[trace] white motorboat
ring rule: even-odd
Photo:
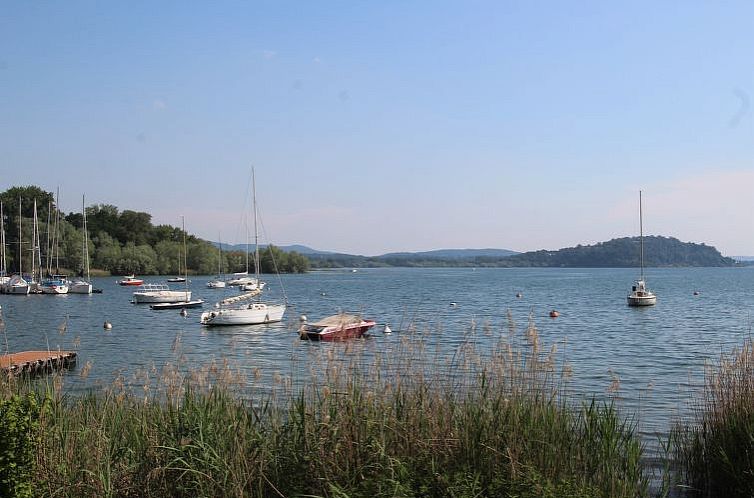
[[[170,303],[191,300],[191,291],[187,290],[172,290],[165,284],[151,283],[147,283],[140,286],[137,290],[133,292],[133,302],[137,304],[146,303]]]
[[[216,289],[219,288],[225,288],[227,284],[225,281],[221,280],[218,278],[215,279],[210,281],[206,284],[208,288]]]
[[[646,282],[644,276],[644,260],[643,231],[642,195],[640,190],[639,194],[640,228],[640,277],[632,287],[631,291],[627,297],[627,302],[628,306],[651,306],[656,304],[656,295],[646,287]]]

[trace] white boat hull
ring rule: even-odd
[[[41,285],[39,288],[43,294],[58,295],[66,294],[70,291],[68,285],[62,284],[56,284],[54,285]]]
[[[77,281],[70,284],[68,292],[78,294],[92,294],[92,284],[84,281]]]
[[[133,299],[134,303],[169,303],[183,301],[191,301],[191,291],[179,291],[165,290],[167,291],[141,292],[133,292]]]
[[[650,295],[639,296],[637,295],[629,295],[627,298],[627,302],[629,306],[652,306],[656,304],[657,299],[655,295],[650,293]]]
[[[210,326],[221,325],[251,325],[277,322],[282,320],[286,307],[285,305],[276,305],[261,303],[253,303],[243,308],[222,308],[207,312],[203,312],[200,319],[201,324]]]
[[[12,276],[4,288],[6,294],[23,295],[28,295],[30,291],[30,286],[28,282],[24,279],[18,276]]]
[[[226,286],[226,282],[217,280],[213,281],[211,281],[207,283],[207,287],[210,288],[225,288]]]

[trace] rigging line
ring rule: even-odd
[[[264,237],[268,242],[266,246],[271,257],[273,264],[274,269],[286,304],[288,303],[287,295],[283,284],[281,275],[275,258],[274,253],[270,248],[271,244],[269,243],[270,239],[268,235],[261,215],[257,207],[257,215],[259,219],[259,225],[261,226]]]
[[[251,170],[250,170],[248,178],[246,182],[246,189],[244,199],[242,206],[240,218],[236,228],[236,231],[234,240],[237,241],[239,240],[239,233],[242,227],[248,227],[248,212],[247,208],[249,203],[251,186],[252,179],[252,175],[253,165]],[[245,250],[248,251],[248,229],[246,232],[246,237],[244,241]]]

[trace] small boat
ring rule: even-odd
[[[149,283],[141,285],[133,294],[133,302],[137,304],[144,303],[165,303],[186,302],[191,300],[191,291],[187,290],[172,290],[165,284],[157,284]]]
[[[57,295],[69,293],[69,284],[66,275],[53,275],[43,280],[39,288],[43,294],[55,294]]]
[[[216,289],[219,288],[225,288],[226,286],[227,285],[225,281],[219,279],[219,277],[215,279],[211,281],[210,281],[206,284],[208,288]]]
[[[362,337],[376,322],[372,320],[365,320],[356,315],[342,313],[327,317],[317,322],[302,325],[299,332],[301,339],[328,341],[344,340],[345,339]]]
[[[88,245],[88,237],[87,222],[85,206],[85,196],[82,196],[82,216],[83,222],[82,229],[83,233],[82,246],[82,273],[80,278],[76,278],[69,283],[69,293],[78,294],[90,294],[93,292],[90,275],[90,267]]]
[[[174,303],[159,303],[150,305],[150,308],[155,310],[174,309],[196,308],[202,306],[204,302],[202,299],[196,299],[196,300],[173,302]]]
[[[255,291],[259,290],[259,291],[263,290],[266,284],[265,282],[257,280],[256,278],[252,278],[249,282],[239,285],[240,290],[243,292]]]
[[[187,278],[178,276],[179,277],[172,277],[167,279],[167,282],[172,283],[181,283],[186,282],[186,279]]]
[[[125,286],[139,286],[144,284],[143,279],[135,278],[134,274],[125,276],[122,280],[117,281],[118,285]]]
[[[640,190],[639,194],[640,228],[640,278],[636,280],[627,298],[627,304],[634,307],[645,306],[651,306],[655,305],[657,300],[656,296],[651,290],[647,289],[644,277],[644,257],[643,234],[642,196]]]

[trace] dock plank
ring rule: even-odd
[[[35,373],[46,370],[59,369],[75,364],[77,353],[68,351],[23,351],[25,352],[12,353],[0,355],[0,371],[7,373]]]

